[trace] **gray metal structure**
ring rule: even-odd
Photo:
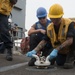
[[[21,32],[26,30],[25,27],[25,15],[26,11],[25,13],[26,9],[26,0],[18,0],[17,4],[13,7],[13,9],[11,13],[12,13],[12,21],[17,24],[18,24],[19,31],[18,34],[19,39],[20,38],[24,37],[23,36]]]

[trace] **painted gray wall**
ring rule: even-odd
[[[17,4],[15,5],[12,11],[12,21],[17,24],[18,24],[19,27],[23,28],[23,31],[25,31],[25,16],[26,4],[26,0],[18,0]]]

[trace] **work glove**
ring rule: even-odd
[[[49,58],[50,60],[54,59],[57,55],[58,54],[58,50],[56,49],[52,49],[54,50],[50,53],[49,57],[51,58]]]
[[[35,55],[37,52],[34,50],[30,51],[25,55],[28,57],[33,57],[33,53]]]

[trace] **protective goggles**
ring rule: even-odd
[[[37,19],[39,19],[39,20],[47,18],[45,17],[41,17]]]

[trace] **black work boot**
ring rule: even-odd
[[[7,53],[6,58],[8,61],[12,61],[13,57],[12,59],[12,49],[7,49]]]
[[[52,62],[51,63],[50,65],[55,65],[55,62],[56,58],[53,59],[48,61]]]
[[[67,56],[66,61],[63,67],[65,69],[72,69],[74,66],[74,52],[72,51],[71,50]]]
[[[30,58],[32,59],[28,62],[28,66],[35,66],[35,64],[34,64],[36,60],[36,58]]]
[[[74,62],[67,62],[69,63],[65,63],[63,68],[66,69],[72,69],[74,66]]]

